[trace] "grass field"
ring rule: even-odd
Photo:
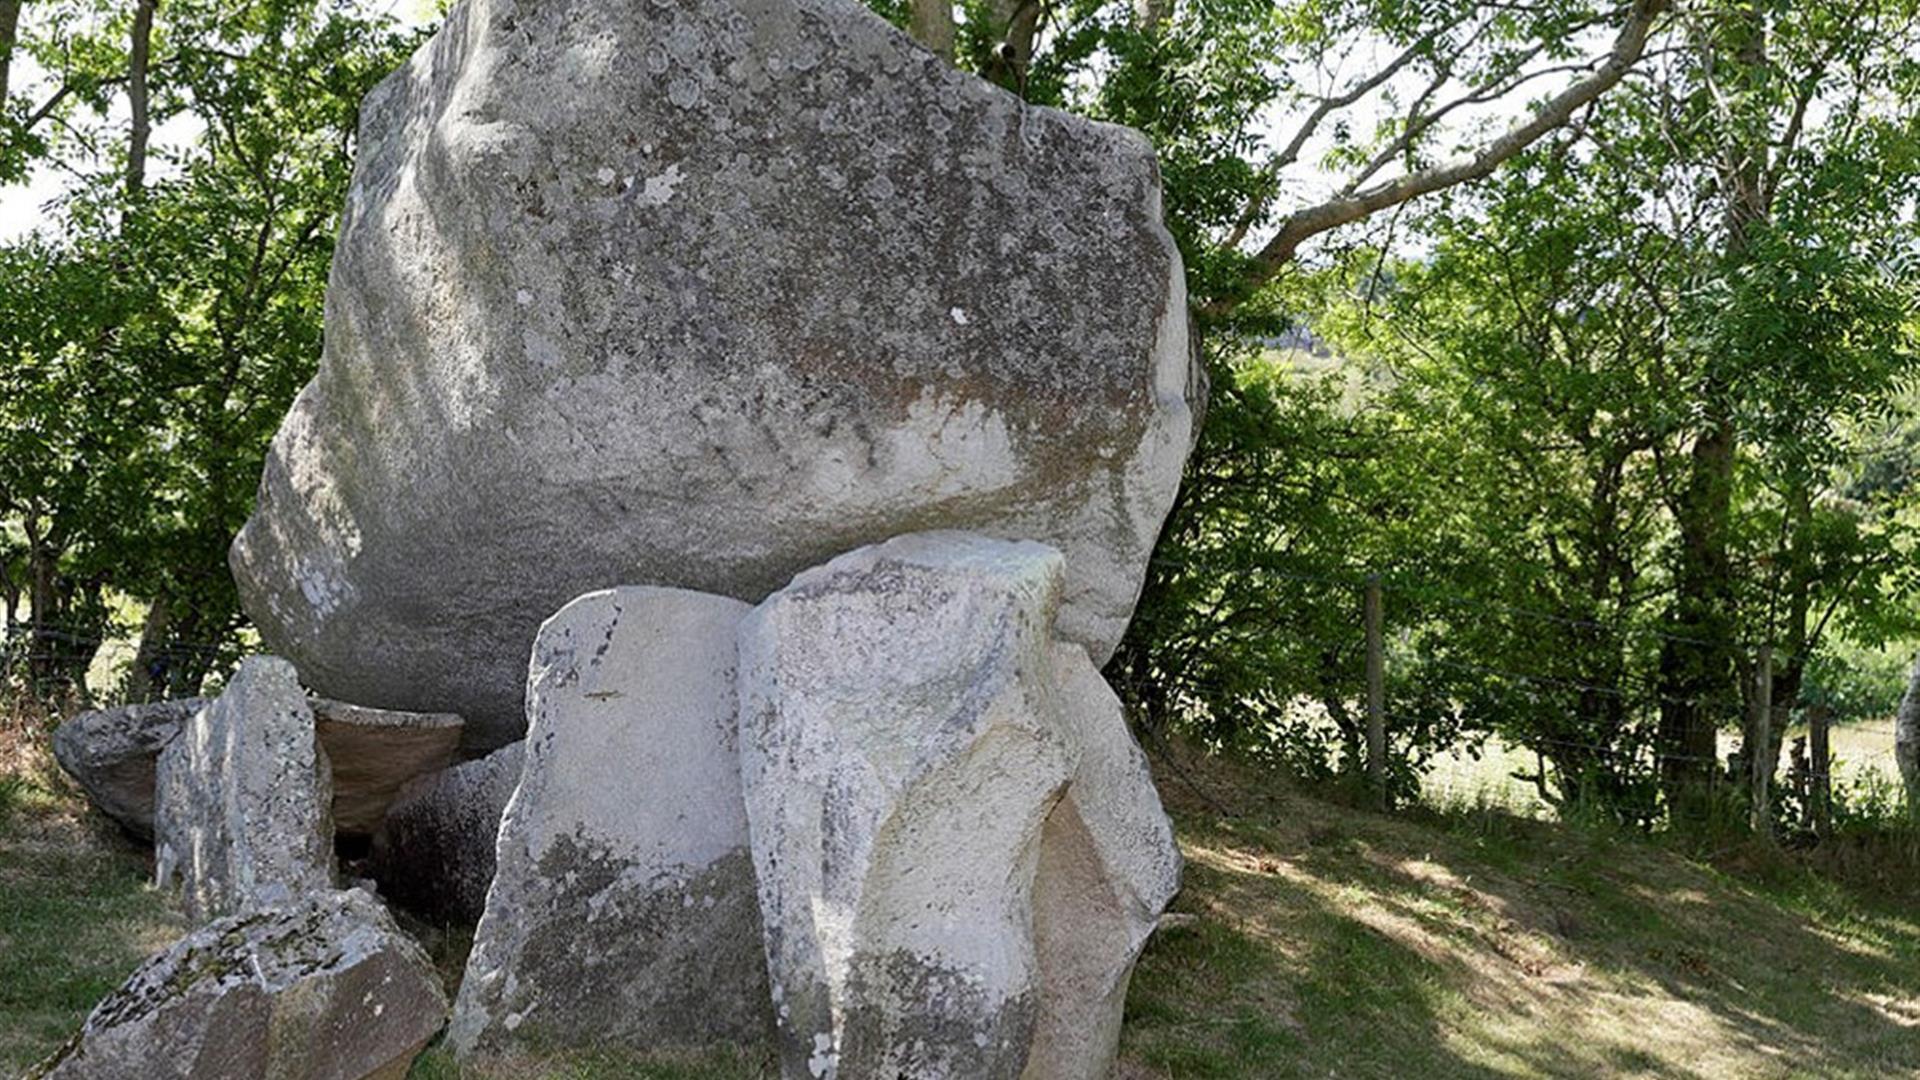
[[[1536,772],[1536,761],[1527,751],[1491,738],[1477,755],[1460,749],[1439,756],[1424,778],[1422,798],[1431,805],[1449,808],[1497,806],[1522,816],[1545,817],[1550,811],[1531,783],[1517,776]],[[1830,736],[1834,783],[1844,787],[1880,786],[1889,790],[1899,784],[1891,720],[1833,727]],[[1726,756],[1738,747],[1739,737],[1732,733],[1722,733],[1721,753]],[[1803,726],[1788,729],[1786,746],[1807,733]]]
[[[1165,784],[1189,864],[1175,919],[1151,943],[1136,975],[1123,1047],[1126,1080],[1297,1077],[1920,1077],[1920,889],[1910,848],[1898,868],[1875,847],[1854,851],[1842,884],[1794,854],[1738,846],[1695,859],[1649,839],[1572,828],[1490,807],[1381,816],[1302,794],[1268,778],[1196,761],[1187,767],[1204,800],[1184,780]],[[0,1074],[16,1074],[56,1047],[139,959],[183,930],[145,883],[146,855],[92,819],[32,739],[0,744]],[[514,1071],[520,1077],[707,1079],[754,1076],[763,1070],[737,1061],[649,1061],[591,1052],[561,1064]],[[414,1078],[448,1080],[467,1075],[437,1050],[418,1063]]]

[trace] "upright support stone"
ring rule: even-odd
[[[161,754],[157,766],[155,825],[157,883],[178,889],[186,913],[197,921],[294,899],[333,887],[330,769],[317,740],[314,717],[291,664],[271,656],[253,656],[243,661],[218,700],[192,717]]]
[[[860,549],[800,575],[764,602],[741,626],[741,762],[786,1076],[819,1080],[891,1080],[895,1077],[1013,1079],[1022,1075],[1041,994],[1032,937],[1031,893],[1044,824],[1072,771],[1068,741],[1057,730],[1049,648],[1063,578],[1060,554],[1037,543],[996,541],[965,533],[927,533]]]
[[[1103,1080],[1112,1075],[1130,977],[1136,960],[1180,882],[1181,858],[1144,757],[1126,727],[1122,706],[1081,647],[1056,643],[1052,668],[1059,687],[1059,718],[1077,759],[1066,794],[1046,820],[1035,887],[1033,923],[1041,977],[1040,1010],[1023,1080]]]
[[[638,1047],[733,1045],[770,1038],[772,1022],[736,754],[735,634],[745,603],[677,589],[637,587],[589,593],[566,605],[540,628],[529,673],[529,732],[521,778],[499,829],[496,868],[448,1038],[463,1059],[567,1044]]]

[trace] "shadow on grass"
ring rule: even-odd
[[[1733,876],[1638,839],[1489,814],[1393,820],[1300,797],[1235,820],[1187,812],[1179,819],[1189,873],[1176,909],[1195,916],[1191,923],[1155,936],[1135,978],[1124,1047],[1134,1075],[1207,1078],[1277,1077],[1920,1076],[1920,911],[1805,873]]]

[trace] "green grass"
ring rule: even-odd
[[[25,732],[0,733],[0,1075],[19,1075],[65,1042],[95,1003],[118,985],[145,956],[183,933],[184,923],[149,885],[149,858],[138,846],[119,837],[110,825],[85,812],[73,790],[41,754],[23,748]]]
[[[1293,791],[1269,779],[1198,762],[1187,770],[1235,813],[1224,817],[1173,780],[1165,787],[1189,862],[1176,918],[1151,941],[1135,976],[1122,1048],[1124,1080],[1313,1077],[1499,1077],[1852,1078],[1920,1076],[1920,888],[1911,841],[1858,840],[1830,852],[1822,874],[1808,856],[1737,844],[1692,854],[1643,838],[1534,820],[1492,805],[1383,817]],[[16,1074],[56,1048],[139,960],[184,929],[146,883],[146,856],[86,814],[33,739],[0,740],[0,1074]],[[413,1068],[413,1080],[737,1080],[774,1075],[766,1063],[729,1057],[693,1059],[594,1052],[466,1070],[435,1046]],[[427,936],[450,979],[457,970],[467,937],[443,930]]]
[[[1135,977],[1123,1046],[1132,1077],[1227,1078],[1327,1077],[1920,1077],[1920,887],[1911,846],[1887,854],[1904,860],[1904,873],[1853,887],[1811,869],[1804,858],[1759,847],[1732,847],[1702,862],[1642,837],[1571,828],[1491,809],[1384,817],[1285,792],[1229,819],[1188,806],[1176,813],[1188,859],[1186,887],[1174,907],[1192,918],[1152,940]]]

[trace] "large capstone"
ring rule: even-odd
[[[445,1022],[447,1006],[435,969],[421,948],[401,933],[378,902],[358,890],[313,894],[298,901],[220,918],[149,959],[92,1011],[79,1034],[33,1075],[40,1080],[188,1080],[271,1077],[281,1080],[401,1080],[415,1056]]]
[[[330,819],[331,786],[328,766],[316,736],[314,717],[291,664],[274,656],[253,656],[242,662],[217,700],[191,717],[161,753],[157,766],[155,819],[156,879],[162,887],[177,889],[186,914],[198,921],[331,889],[333,876],[333,832]]]
[[[1033,106],[937,59],[853,0],[650,0],[646,2],[468,0],[417,55],[364,101],[356,165],[329,281],[323,359],[274,439],[254,514],[231,551],[245,606],[270,648],[293,659],[316,692],[377,706],[460,712],[469,748],[502,745],[521,735],[525,657],[541,617],[585,591],[633,582],[684,587],[756,601],[830,555],[909,531],[944,527],[1046,542],[1067,555],[1060,632],[1103,662],[1123,634],[1189,447],[1191,362],[1181,259],[1162,221],[1159,177],[1148,142],[1134,132]]]
[[[52,735],[52,749],[57,762],[80,786],[94,806],[135,835],[150,839],[153,833],[156,759],[188,719],[208,703],[205,698],[190,698],[85,712],[63,722]]]
[[[415,913],[443,922],[472,925],[480,919],[495,871],[498,829],[503,813],[521,775],[525,742],[516,742],[479,758],[412,781],[398,793],[372,843],[372,873],[383,896]]]
[[[1073,743],[1060,728],[1049,637],[1061,590],[1062,558],[1050,548],[958,533],[917,534],[851,553],[807,573],[757,607],[741,629],[741,763],[777,1010],[783,1071],[790,1078],[885,1080],[900,1076],[1014,1080],[1021,1075],[1036,1028],[1043,988],[1034,950],[1032,896],[1044,825],[1073,773]]]
[[[528,704],[530,723],[521,778],[500,825],[497,868],[457,1000],[449,1042],[466,1059],[566,1045],[697,1048],[769,1041],[772,1019],[736,748],[735,634],[746,604],[728,598],[673,589],[633,587],[591,593],[565,606],[542,627],[533,649]]]

